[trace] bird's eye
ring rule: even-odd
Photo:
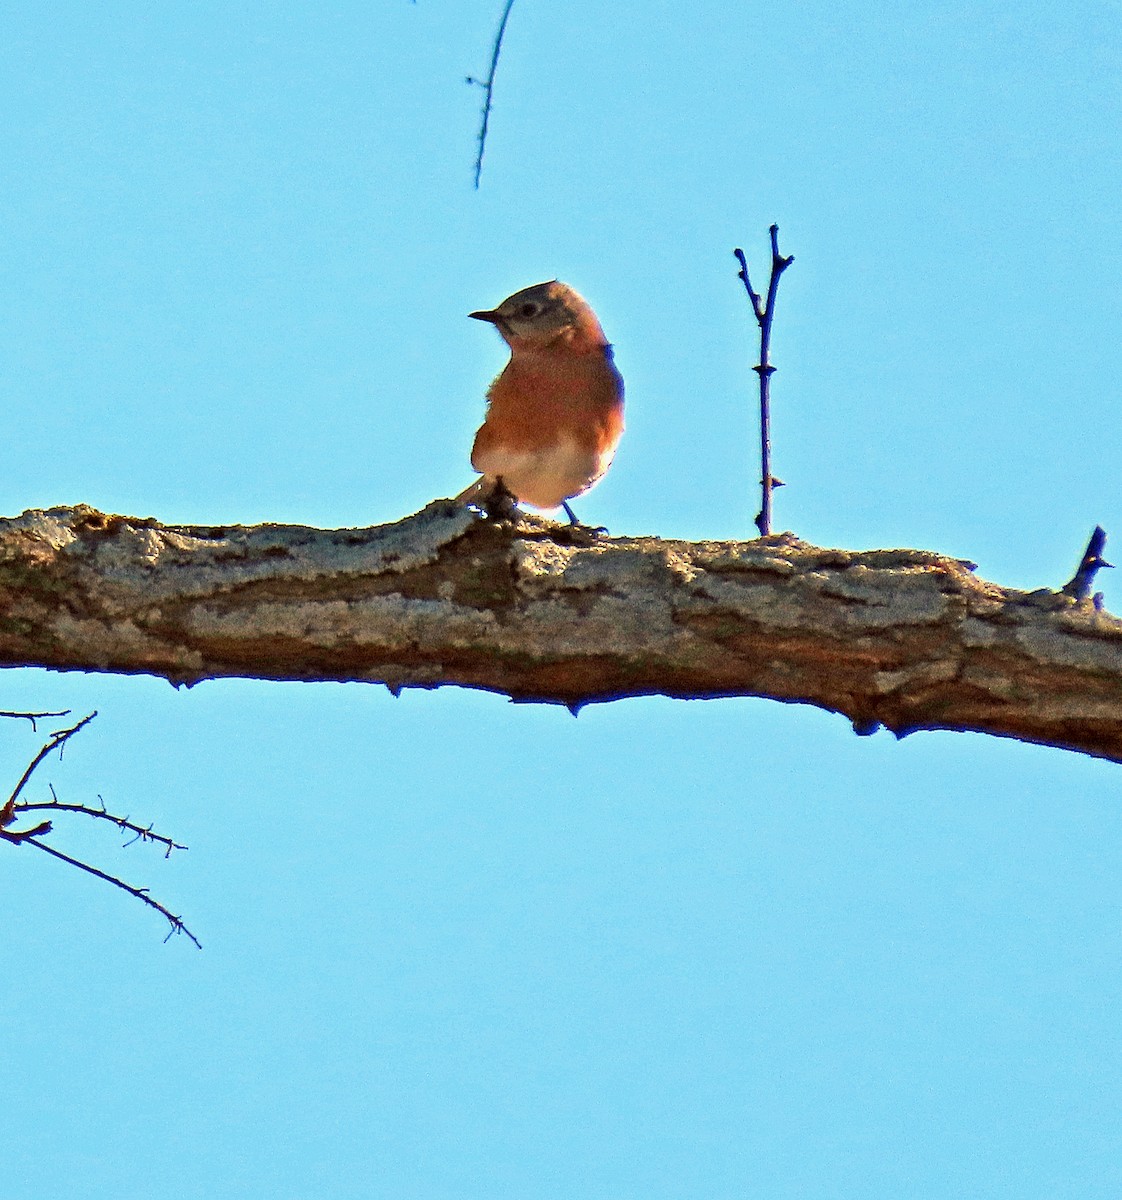
[[[528,302],[521,305],[518,311],[520,317],[529,319],[535,317],[540,311],[539,307],[536,303]]]

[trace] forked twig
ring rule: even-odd
[[[507,0],[493,44],[490,68],[487,77],[484,81],[469,75],[466,79],[467,84],[481,87],[484,91],[484,101],[478,138],[478,150],[474,170],[474,189],[479,189],[492,104],[495,77],[508,19],[515,0]]]
[[[36,769],[47,756],[57,748],[61,759],[66,742],[98,715],[95,710],[71,727],[51,733],[43,746],[29,764],[11,794],[6,806],[15,806],[18,797]]]
[[[760,328],[760,362],[753,368],[759,376],[760,400],[760,436],[762,501],[755,522],[761,536],[769,535],[771,528],[771,494],[774,487],[783,486],[783,482],[772,475],[770,464],[770,378],[776,368],[769,362],[770,340],[776,295],[780,276],[785,269],[793,263],[794,256],[780,256],[778,248],[778,226],[773,223],[770,227],[771,253],[771,269],[766,304],[761,304],[761,299],[751,286],[746,257],[742,249],[735,249],[734,254],[741,266],[738,276],[742,281],[751,302],[754,314]]]

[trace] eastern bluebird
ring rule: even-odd
[[[504,491],[516,500],[544,510],[563,507],[571,522],[578,523],[567,501],[591,488],[608,469],[623,431],[623,381],[613,362],[612,350],[592,309],[576,291],[561,282],[540,283],[514,293],[493,310],[472,312],[470,317],[494,324],[511,349],[510,361],[489,387],[486,417],[474,440],[471,463],[482,476],[457,498],[478,503]]]

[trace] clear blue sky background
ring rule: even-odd
[[[629,428],[611,475],[579,508],[617,533],[748,537],[754,508],[753,329],[730,250],[743,244],[762,275],[770,222],[798,261],[783,281],[775,340],[777,524],[824,546],[917,546],[975,559],[986,578],[1031,589],[1068,579],[1096,521],[1121,540],[1122,5],[1106,1],[995,3],[516,2],[506,38],[482,190],[470,190],[480,95],[463,78],[485,70],[501,3],[104,3],[8,5],[0,22],[0,389],[4,412],[0,512],[74,502],[173,522],[367,524],[395,519],[467,484],[469,444],[503,346],[465,313],[554,275],[577,285],[599,311],[629,385]],[[5,673],[1,707],[99,708],[101,716],[44,775],[66,800],[105,800],[191,845],[172,861],[99,830],[61,826],[55,843],[155,889],[200,935],[201,954],[140,904],[29,849],[0,853],[5,957],[0,983],[5,1198],[557,1198],[1102,1198],[1122,1195],[1122,767],[973,735],[856,738],[841,717],[763,702],[630,701],[569,713],[466,692],[220,682],[180,692],[157,680]],[[0,725],[0,764],[12,783],[40,739],[11,721]],[[1105,574],[1108,605],[1122,610],[1122,583]]]

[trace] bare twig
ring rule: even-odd
[[[52,733],[38,753],[31,761],[13,790],[5,807],[15,807],[18,797],[36,769],[47,756],[57,748],[61,757],[67,741],[95,718],[97,714],[96,710],[72,726]]]
[[[37,721],[41,719],[63,717],[70,714],[70,710],[62,710],[55,712],[34,712],[0,711],[0,718],[24,719],[30,722],[33,732],[37,732]]]
[[[138,840],[157,842],[165,846],[165,858],[170,856],[171,850],[187,848],[134,822],[127,817],[118,817],[108,812],[100,796],[101,806],[98,810],[87,805],[67,804],[59,801],[53,786],[49,785],[52,798],[51,802],[17,803],[18,798],[37,768],[50,753],[57,749],[61,756],[68,740],[95,718],[96,710],[71,727],[52,733],[24,771],[7,801],[0,805],[0,840],[17,845],[30,845],[83,871],[108,882],[136,897],[165,916],[172,927],[168,937],[175,933],[184,933],[201,949],[198,939],[188,930],[181,919],[148,894],[148,889],[135,887],[91,865],[55,849],[39,839],[53,830],[52,821],[46,820],[28,829],[14,830],[8,828],[21,813],[36,811],[76,812],[98,819],[105,820],[135,835],[126,845]]]
[[[474,173],[474,189],[479,189],[492,104],[495,77],[508,19],[515,0],[507,0],[494,41],[489,72],[485,81],[469,75],[466,80],[468,84],[481,87],[484,91],[484,102],[482,110],[480,131],[478,137],[478,151],[475,162]]]
[[[770,339],[776,296],[780,275],[794,260],[794,256],[781,256],[777,247],[778,226],[774,223],[770,228],[771,250],[771,269],[766,304],[761,304],[761,299],[751,286],[745,254],[739,247],[733,251],[742,268],[737,275],[742,281],[751,302],[754,314],[760,328],[760,362],[753,368],[759,376],[760,400],[760,436],[762,501],[755,522],[761,536],[765,536],[771,532],[771,494],[774,487],[783,486],[782,481],[771,475],[770,462],[770,377],[776,368],[769,362]]]
[[[148,889],[135,887],[99,869],[61,852],[30,836],[25,836],[22,841],[119,888],[138,898],[144,903],[160,913],[168,920],[172,927],[167,936],[165,942],[174,934],[184,934],[201,950],[201,944],[195,936],[185,925],[182,919],[148,894]]]
[[[1086,599],[1090,594],[1097,571],[1102,568],[1110,568],[1114,566],[1101,557],[1107,536],[1101,527],[1096,526],[1091,536],[1085,552],[1073,578],[1061,589],[1062,593],[1078,600]]]
[[[30,838],[51,832],[53,827],[51,821],[45,821],[27,830],[14,831],[3,827],[15,819],[16,814],[6,806],[0,816],[0,839],[13,843],[20,843]]]
[[[103,801],[100,810],[87,805],[63,803],[57,799],[53,786],[49,785],[53,799],[48,802],[14,804],[14,812],[49,811],[80,813],[96,819],[106,820],[120,829],[135,835],[123,844],[124,848],[138,841],[158,843],[165,847],[165,858],[169,858],[172,850],[186,850],[187,846],[174,842],[171,838],[154,833],[151,825],[144,827],[132,822],[128,817],[117,817],[106,810]]]

